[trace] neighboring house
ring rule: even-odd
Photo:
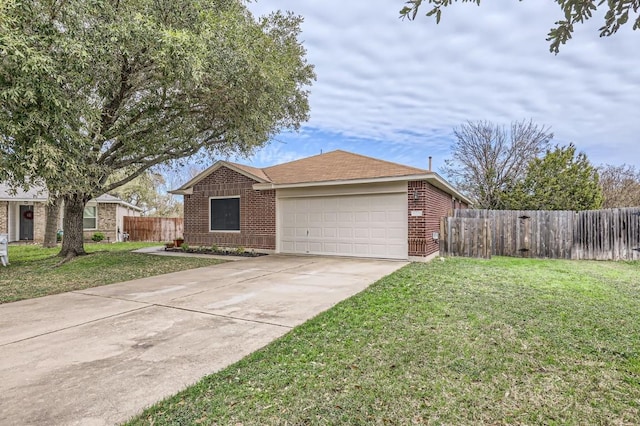
[[[416,257],[425,258],[437,254],[440,218],[455,208],[464,208],[471,202],[436,173],[339,150],[261,169],[224,161],[219,161],[172,193],[184,195],[184,237],[187,244],[201,246],[216,245],[273,251],[278,253],[311,254],[406,259]]]
[[[24,241],[43,242],[46,223],[46,203],[48,199],[48,192],[42,188],[33,188],[28,191],[23,191],[19,188],[14,195],[6,185],[0,184],[0,233],[8,234],[10,242],[17,241]],[[123,216],[139,216],[143,210],[111,195],[105,194],[87,202],[84,212],[84,238],[89,239],[97,232],[102,232],[109,241],[120,241],[124,232],[123,225]],[[58,228],[62,230],[63,211],[61,211]]]

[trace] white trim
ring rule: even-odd
[[[344,180],[313,182],[284,184],[268,183],[257,183],[253,185],[253,190],[269,190],[278,189],[299,188],[328,186],[351,185],[391,182],[412,181],[426,181],[435,187],[442,190],[458,200],[464,202],[470,207],[473,203],[469,199],[459,192],[435,172],[429,172],[425,174],[376,178]]]
[[[315,197],[338,196],[346,196],[365,195],[386,194],[407,193],[406,188],[404,191],[398,190],[389,189],[387,190],[383,190],[372,192],[364,192],[355,190],[350,192],[338,193],[331,194],[321,193],[316,194],[298,195],[293,194],[289,195],[277,195],[277,198],[282,199],[290,198],[294,198],[309,197],[307,198]]]
[[[239,214],[238,222],[239,230],[212,230],[211,227],[212,226],[211,221],[211,200],[216,199],[232,199],[236,198],[240,200],[241,196],[237,195],[238,196],[213,196],[209,197],[208,204],[208,228],[209,233],[227,233],[231,234],[234,233],[241,233],[241,200],[239,203],[239,210],[238,214]]]
[[[114,200],[101,200],[97,198],[96,199],[92,199],[87,202],[87,204],[95,202],[97,204],[115,204],[119,205],[141,212],[144,210],[143,208],[133,205],[125,201],[120,199]]]
[[[412,175],[408,176],[403,176],[379,178],[356,179],[346,180],[312,182],[284,184],[266,183],[258,183],[253,185],[253,189],[258,190],[264,190],[281,189],[310,187],[348,185],[367,184],[373,183],[392,182],[404,181],[423,180],[429,177],[428,175]]]

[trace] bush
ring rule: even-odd
[[[91,239],[95,242],[99,242],[105,239],[105,237],[104,233],[100,232],[95,232],[97,233],[94,233]]]
[[[190,247],[189,246],[188,244],[184,243],[182,244],[180,245],[182,246],[180,246],[182,250],[186,252],[187,251],[188,251]]]

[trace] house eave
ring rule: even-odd
[[[471,200],[452,186],[445,180],[435,172],[431,172],[426,179],[434,186],[442,190],[451,195],[458,201],[462,201],[469,206],[473,204]]]
[[[447,193],[453,197],[470,205],[471,201],[453,187],[435,172],[430,172],[425,174],[410,175],[360,179],[355,179],[328,181],[292,183],[281,184],[273,183],[257,183],[253,185],[253,190],[267,190],[282,189],[312,187],[331,186],[362,184],[369,184],[389,182],[410,181],[419,181],[424,180]]]
[[[142,212],[144,211],[144,209],[134,205],[122,200],[106,200],[92,199],[88,201],[90,202],[88,203],[104,204],[116,204],[124,207]]]
[[[183,189],[179,189],[168,191],[168,193],[175,195],[192,195],[193,193],[193,187],[188,187],[190,188]]]
[[[0,201],[15,202],[21,202],[25,203],[32,202],[47,202],[48,200],[47,198],[43,198],[23,197],[17,197],[13,198],[0,198]]]
[[[311,182],[287,183],[280,184],[274,183],[258,183],[253,185],[253,190],[263,190],[282,189],[295,188],[314,187],[329,186],[350,185],[392,182],[416,180],[420,180],[426,177],[423,175],[408,175],[404,176],[399,176],[375,178],[355,179]]]

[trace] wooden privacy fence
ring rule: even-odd
[[[447,217],[442,219],[441,226],[440,251],[443,255],[486,258],[490,258],[492,253],[491,251],[492,245],[490,220],[485,219],[469,218]]]
[[[183,218],[146,217],[140,217],[124,216],[124,220],[123,224],[124,232],[129,233],[129,241],[154,241],[163,242],[172,241],[179,237],[183,237],[184,222]]]
[[[441,252],[446,255],[477,257],[487,257],[487,250],[491,255],[545,258],[606,260],[640,260],[640,207],[634,208],[614,209],[591,211],[518,211],[472,210],[467,209],[455,210],[454,217],[443,218],[441,225]]]

